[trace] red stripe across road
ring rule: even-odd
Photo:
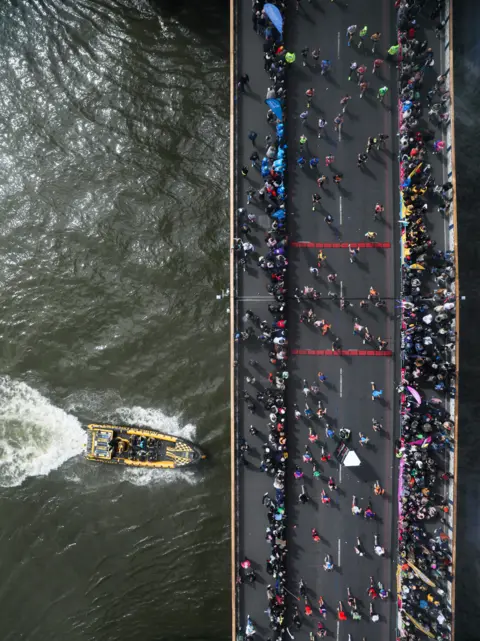
[[[391,248],[391,243],[387,242],[371,242],[349,243],[327,243],[313,242],[302,241],[298,242],[291,242],[290,245],[291,247],[302,248],[324,248],[328,249],[333,248],[339,248],[346,249],[350,246],[352,248],[381,248],[385,249],[387,248]]]
[[[392,356],[392,351],[388,350],[358,350],[354,349],[342,350],[309,350],[295,349],[290,351],[292,355],[328,356],[365,356],[388,357]]]

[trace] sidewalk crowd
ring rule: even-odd
[[[263,141],[258,140],[258,133],[252,130],[247,134],[253,148],[249,158],[252,168],[260,172],[264,184],[258,191],[251,187],[246,190],[246,207],[238,207],[237,234],[233,248],[238,267],[245,269],[255,248],[249,239],[253,226],[257,226],[256,216],[246,209],[252,202],[263,207],[270,220],[270,226],[265,235],[265,253],[257,259],[258,266],[266,273],[268,281],[267,291],[273,297],[268,309],[273,318],[271,322],[263,321],[251,310],[246,310],[243,331],[239,331],[234,338],[238,341],[260,340],[268,349],[270,363],[274,371],[269,376],[269,385],[252,396],[253,392],[244,390],[243,397],[249,411],[255,415],[259,403],[269,416],[268,439],[262,446],[262,460],[260,469],[273,477],[274,499],[267,494],[262,499],[268,522],[264,536],[271,547],[265,570],[272,576],[272,583],[266,587],[268,621],[276,638],[282,638],[286,625],[286,533],[285,478],[288,459],[286,389],[288,376],[287,361],[287,301],[286,274],[288,265],[287,250],[288,243],[286,224],[286,149],[284,123],[269,109],[266,114],[267,123],[274,128],[274,133],[266,135]],[[252,8],[253,29],[264,39],[264,66],[271,80],[265,99],[283,101],[285,86],[286,55],[278,34],[266,15],[263,0],[254,0]],[[255,582],[256,575],[249,558],[241,559],[237,583]],[[248,466],[248,443],[243,439],[239,444],[240,462]],[[245,639],[252,639],[256,633],[255,625],[248,615],[245,627]],[[238,90],[242,94],[249,86],[249,76],[244,73],[239,77]],[[255,390],[255,374],[246,378],[245,383]],[[249,169],[245,164],[241,171],[243,178],[247,177]],[[257,366],[256,360],[249,361],[253,373]],[[285,7],[278,3],[278,8],[283,14]],[[250,432],[254,437],[257,431],[251,426]]]
[[[446,75],[438,75],[432,88],[428,87],[435,61],[432,50],[422,37],[419,23],[426,17],[420,13],[425,2],[402,1],[398,3],[397,23],[400,49],[399,86],[402,253],[402,381],[398,391],[401,395],[401,435],[397,445],[397,455],[400,459],[399,524],[399,586],[400,627],[404,638],[415,641],[419,630],[431,638],[450,639],[451,611],[448,601],[448,583],[451,579],[452,552],[450,536],[445,533],[451,508],[447,488],[451,477],[448,466],[454,445],[454,423],[447,408],[450,399],[455,397],[455,365],[452,359],[455,349],[455,267],[453,253],[437,249],[428,232],[428,216],[446,215],[452,200],[452,183],[436,184],[427,156],[443,152],[445,145],[440,134],[448,121],[449,94],[445,87]],[[440,18],[441,3],[437,3],[430,16],[431,21]],[[425,105],[421,98],[426,102],[431,129],[424,122]],[[436,32],[441,33],[444,26],[440,21]]]

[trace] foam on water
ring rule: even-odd
[[[55,406],[37,391],[24,383],[12,380],[7,377],[0,377],[0,486],[6,487],[19,486],[28,476],[43,476],[58,468],[71,457],[81,453],[85,442],[85,434],[78,419]]]

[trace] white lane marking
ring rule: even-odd
[[[343,368],[340,368],[340,376],[339,393],[341,399],[343,396]]]
[[[341,35],[339,31],[337,34],[337,59],[340,60],[340,56],[341,40]]]
[[[343,467],[340,463],[339,468],[339,483],[343,482],[342,481],[342,469]]]
[[[339,641],[340,627],[340,622],[341,621],[337,620],[336,638],[337,641]]]
[[[339,207],[340,225],[344,224],[343,223],[343,200],[341,194],[339,197]]]
[[[342,540],[338,539],[338,565],[340,568],[341,564],[341,541]]]
[[[341,129],[342,129],[341,125],[339,125],[338,132],[338,139],[340,143],[342,140]]]
[[[340,297],[343,298],[343,281],[340,281]]]

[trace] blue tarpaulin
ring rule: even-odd
[[[278,99],[274,98],[269,98],[271,99],[266,99],[265,102],[279,120],[283,120],[283,112],[281,103]]]
[[[283,19],[280,10],[273,4],[268,3],[264,5],[264,10],[266,14],[272,23],[282,36],[283,30]]]

